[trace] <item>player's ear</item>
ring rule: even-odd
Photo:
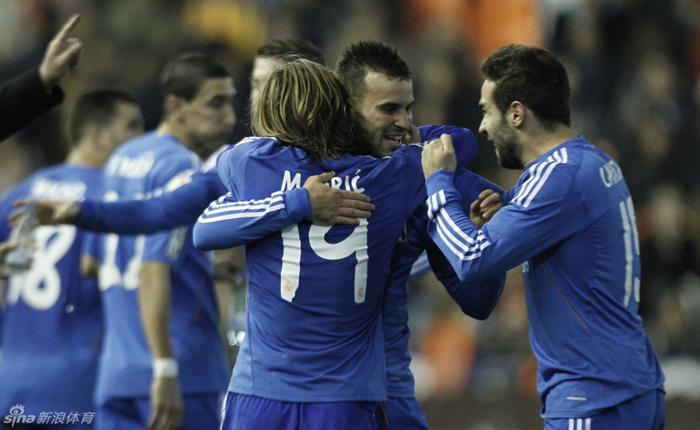
[[[513,101],[510,106],[507,112],[507,119],[509,123],[513,126],[517,128],[521,127],[524,120],[525,110],[525,106],[521,102],[517,101]]]
[[[184,100],[179,97],[171,94],[166,96],[164,104],[168,117],[176,121],[181,121],[182,117],[182,109]]]

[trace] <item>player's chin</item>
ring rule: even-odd
[[[402,146],[402,143],[396,142],[392,140],[388,139],[383,139],[382,143],[383,153],[384,156],[389,156],[391,155]]]

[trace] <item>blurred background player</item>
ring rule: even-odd
[[[42,412],[95,412],[93,397],[103,330],[100,296],[96,279],[81,274],[81,255],[85,253],[88,233],[69,225],[37,227],[32,234],[35,244],[32,264],[28,271],[8,278],[3,295],[5,307],[1,315],[2,323],[0,370],[0,410],[7,410],[17,404],[25,405],[24,414],[38,416]],[[85,198],[99,198],[103,193],[101,168],[111,153],[125,141],[143,133],[143,121],[135,92],[121,87],[104,85],[84,89],[69,105],[64,127],[71,150],[64,163],[37,171],[28,179],[7,192],[0,203],[0,240],[5,240],[11,231],[6,216],[13,210],[12,202],[19,198],[46,198],[76,201]],[[47,416],[43,424],[51,424],[55,417]]]
[[[223,345],[219,333],[219,315],[212,281],[213,267],[209,255],[193,248],[190,226],[186,225],[147,236],[106,235],[102,238],[99,277],[106,317],[105,340],[98,378],[96,419],[99,429],[142,429],[146,426],[159,429],[217,429],[220,421],[220,402],[228,374]],[[105,200],[141,198],[179,186],[201,167],[202,160],[227,141],[236,121],[232,103],[236,93],[233,80],[226,68],[212,56],[201,53],[180,54],[166,65],[160,77],[166,115],[156,130],[126,143],[110,157],[105,167]]]

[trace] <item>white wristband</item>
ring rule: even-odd
[[[152,364],[153,374],[153,378],[176,378],[178,375],[178,364],[175,358],[155,358]]]

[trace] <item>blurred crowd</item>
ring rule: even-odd
[[[63,88],[69,97],[82,87],[97,82],[121,82],[137,88],[149,131],[155,127],[162,113],[156,79],[162,66],[174,53],[195,49],[212,51],[232,72],[238,92],[236,107],[239,122],[230,141],[235,142],[248,133],[247,104],[251,64],[257,45],[274,38],[303,37],[320,47],[333,67],[345,45],[361,39],[377,39],[394,46],[411,67],[416,95],[415,124],[452,124],[477,130],[481,117],[477,104],[481,83],[478,66],[487,53],[509,42],[547,47],[564,59],[572,80],[572,116],[574,129],[619,161],[635,202],[642,254],[642,293],[640,310],[647,332],[666,372],[668,395],[700,400],[700,192],[700,70],[700,1],[694,0],[5,0],[0,2],[0,82],[38,64],[49,40],[71,14],[80,13],[83,19],[75,34],[86,44],[82,66]],[[415,281],[410,290],[409,311],[418,398],[447,397],[472,392],[495,398],[513,390],[535,397],[535,365],[529,345],[523,287],[518,268],[511,270],[501,301],[490,319],[479,323],[461,314],[431,275]],[[59,126],[62,110],[56,109],[0,146],[0,190],[6,189],[36,169],[64,160],[67,148]],[[480,136],[480,154],[468,167],[505,188],[512,186],[520,173],[499,168],[491,145]]]

